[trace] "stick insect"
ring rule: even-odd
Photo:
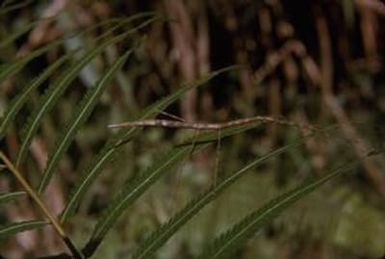
[[[182,129],[188,129],[195,130],[194,139],[196,138],[198,132],[203,130],[218,131],[218,138],[216,152],[217,152],[216,157],[215,167],[213,179],[213,182],[215,185],[217,177],[219,164],[219,153],[220,147],[221,131],[230,128],[240,126],[244,126],[252,124],[258,122],[265,124],[270,123],[291,126],[299,128],[307,131],[311,131],[315,130],[315,127],[307,124],[302,124],[295,122],[282,118],[275,118],[267,116],[258,116],[240,119],[219,123],[195,122],[187,122],[180,118],[174,115],[163,112],[160,114],[167,115],[175,120],[159,119],[153,119],[132,121],[115,124],[108,125],[109,128],[145,127],[173,128]],[[193,141],[193,150],[195,145]]]
[[[139,127],[150,127],[173,128],[189,129],[198,130],[212,130],[219,131],[224,129],[238,126],[242,126],[250,124],[257,122],[265,123],[272,123],[290,126],[307,129],[314,129],[314,127],[306,124],[301,124],[284,119],[280,119],[266,116],[256,116],[252,117],[234,120],[229,121],[221,123],[192,122],[181,121],[160,119],[144,120],[131,121],[117,124],[111,124],[107,126],[110,128],[116,128]]]

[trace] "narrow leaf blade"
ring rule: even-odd
[[[68,53],[56,61],[51,65],[35,79],[28,85],[24,87],[23,91],[21,91],[19,95],[15,97],[11,103],[9,108],[5,113],[0,126],[0,140],[3,138],[6,130],[9,125],[14,119],[17,113],[21,108],[26,101],[29,95],[32,91],[38,87],[46,80],[50,77],[52,73],[69,59],[72,55],[72,53]]]
[[[65,153],[76,134],[77,130],[81,127],[91,114],[92,111],[96,105],[99,98],[110,82],[117,71],[121,68],[128,57],[131,54],[132,50],[130,50],[123,55],[113,63],[111,67],[106,73],[99,81],[96,87],[91,88],[83,99],[80,103],[64,130],[60,135],[58,140],[55,145],[54,152],[50,156],[48,160],[46,168],[41,181],[38,188],[38,192],[42,192],[45,188],[51,179],[55,169],[63,154]]]
[[[10,44],[16,39],[20,37],[20,36],[24,34],[31,29],[36,26],[37,22],[33,22],[29,23],[25,26],[17,31],[9,35],[0,41],[0,49],[5,47]]]
[[[182,161],[189,154],[192,148],[186,147],[173,150],[163,157],[151,167],[141,174],[135,179],[129,182],[123,187],[121,192],[117,196],[111,203],[102,217],[97,223],[90,239],[86,246],[83,250],[85,255],[92,255],[100,244],[107,233],[113,225],[122,214],[128,206],[134,202],[138,198],[158,179],[165,173]]]
[[[320,186],[344,172],[351,169],[352,165],[348,165],[339,168],[318,179],[303,184],[291,191],[285,193],[270,201],[263,207],[251,213],[234,226],[228,231],[221,235],[213,241],[203,253],[201,258],[226,258],[230,256],[238,249],[254,234],[261,228],[270,223],[273,219],[277,217],[286,209],[301,198],[320,187]]]
[[[127,34],[121,34],[109,40],[102,42],[99,46],[85,54],[82,59],[78,60],[73,66],[69,66],[62,74],[57,81],[52,84],[46,92],[32,114],[29,118],[22,137],[23,140],[18,154],[17,163],[18,165],[24,160],[29,146],[37,130],[44,115],[50,111],[59,98],[64,92],[70,84],[77,76],[84,66],[85,66],[104,50],[108,46],[116,43],[122,40]]]
[[[292,145],[289,145],[273,151],[261,157],[257,158],[242,168],[221,181],[213,187],[202,193],[190,202],[181,210],[177,213],[166,223],[161,226],[145,240],[133,257],[137,259],[149,258],[156,252],[158,248],[165,244],[170,237],[174,234],[208,204],[216,198],[226,189],[238,180],[249,170],[260,165],[269,158],[274,157],[292,148]]]
[[[48,222],[43,220],[29,220],[31,221],[27,221],[12,223],[8,224],[0,228],[0,239],[6,238],[12,235],[29,230],[34,230],[32,229],[40,228],[48,224]]]
[[[83,250],[85,255],[91,256],[100,244],[107,233],[113,225],[129,205],[133,203],[138,198],[158,179],[165,173],[188,156],[191,152],[191,146],[184,146],[173,150],[164,156],[157,162],[143,173],[131,181],[128,182],[106,210],[103,216],[97,223],[94,229],[92,237]],[[212,133],[203,133],[198,136],[195,143],[200,148],[194,149],[195,153],[202,149],[215,138],[218,142],[218,136],[216,132]],[[255,125],[249,125],[247,126],[230,128],[225,130],[221,135],[221,139],[255,127]]]
[[[35,58],[45,53],[62,43],[63,40],[58,40],[36,50],[23,57],[13,61],[5,64],[0,67],[0,82],[1,82],[10,77],[14,75],[18,72],[29,62]]]
[[[7,4],[1,6],[0,11],[0,15],[4,15],[11,11],[19,9],[27,6],[33,2],[33,0],[28,0],[26,1],[22,1],[22,2],[11,5],[7,5]]]
[[[22,191],[17,191],[19,192],[14,192],[0,193],[0,204],[7,203],[15,200],[21,197],[26,195],[26,193]]]

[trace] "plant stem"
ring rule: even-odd
[[[51,213],[45,205],[39,196],[33,189],[22,175],[18,170],[2,151],[0,151],[0,157],[1,159],[16,178],[31,198],[36,203],[43,213],[48,219],[54,228],[68,248],[71,252],[73,257],[77,259],[83,258],[81,253],[76,247],[66,234],[63,228],[60,224]]]

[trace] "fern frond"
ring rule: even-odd
[[[107,233],[116,222],[119,216],[121,216],[125,209],[146,191],[154,182],[189,155],[191,151],[191,147],[186,147],[173,150],[153,164],[154,165],[149,168],[131,181],[128,181],[122,188],[120,192],[114,200],[110,204],[103,215],[97,223],[95,227],[92,235],[89,241],[83,250],[83,253],[87,256],[92,255],[100,244]]]
[[[25,128],[22,134],[22,138],[23,140],[18,154],[17,161],[18,166],[24,159],[26,155],[29,146],[31,142],[33,137],[37,130],[41,120],[44,115],[52,109],[54,105],[70,84],[77,76],[84,66],[88,64],[91,61],[98,55],[108,46],[112,44],[115,44],[122,40],[129,34],[134,31],[129,31],[114,37],[101,43],[94,49],[85,54],[82,59],[78,60],[73,66],[69,66],[53,84],[47,90],[38,105],[34,110],[32,114],[29,118]]]
[[[57,46],[61,44],[68,38],[74,37],[95,29],[110,21],[108,20],[97,24],[83,31],[72,33],[68,35],[64,35],[64,37],[60,39],[54,41],[49,44],[35,50],[23,57],[12,61],[7,63],[0,66],[0,82],[14,75],[18,72],[29,62],[35,58],[47,52]],[[134,17],[135,19],[143,17],[138,15]],[[135,20],[128,18],[125,20],[130,21]],[[105,37],[105,34],[101,35]],[[123,22],[125,21],[123,18]]]
[[[0,228],[0,239],[3,239],[9,236],[11,236],[21,232],[38,228],[40,228],[48,224],[48,222],[44,220],[29,220],[31,221],[26,221],[11,223],[4,226]]]
[[[25,33],[33,28],[39,21],[37,21],[29,23],[20,29],[12,33],[0,41],[0,49],[5,47],[10,44],[14,42],[14,40],[18,38]]]
[[[3,2],[1,7],[0,8],[0,15],[4,15],[11,11],[23,8],[24,7],[25,7],[33,2],[32,0],[28,0],[26,1],[22,1],[22,2],[11,5],[7,5],[7,1],[5,1]]]
[[[156,12],[142,12],[129,16],[130,17],[113,18],[107,19],[97,23],[74,34],[73,36],[81,35],[92,31],[100,28],[104,26],[107,26],[108,30],[102,34],[95,38],[98,40],[103,38],[107,35],[113,32],[120,27],[140,19],[147,18],[146,22],[144,22],[137,27],[133,27],[129,29],[139,30],[142,26],[146,26],[149,22],[153,22],[155,18],[156,19],[159,19]]]
[[[16,192],[12,192],[0,193],[0,204],[10,202],[15,200],[22,196],[26,195],[26,193],[22,191],[18,191]]]
[[[71,57],[73,53],[69,53],[56,61],[51,65],[43,72],[28,85],[24,87],[20,94],[13,99],[8,109],[5,113],[2,121],[0,127],[0,141],[4,136],[6,130],[8,126],[14,119],[17,113],[21,108],[26,101],[29,95],[32,91],[38,87],[46,80],[51,76],[51,74]]]
[[[171,168],[191,154],[192,146],[184,145],[171,151],[156,162],[148,169],[143,173],[140,174],[131,181],[128,181],[122,188],[119,194],[113,200],[102,217],[97,223],[94,229],[93,235],[83,250],[84,255],[92,255],[100,244],[109,230],[116,222],[119,216],[123,213],[125,209],[144,193],[152,184]],[[209,142],[218,141],[218,136],[216,132],[210,132],[208,133],[203,133],[196,137],[195,144],[199,146],[199,148],[193,150],[196,152],[206,147]],[[252,128],[252,125],[241,127],[237,127],[226,129],[220,137],[223,138],[233,135]]]
[[[54,172],[55,167],[64,153],[65,153],[73,139],[77,131],[88,118],[96,105],[98,100],[100,96],[106,88],[115,74],[117,70],[121,68],[128,57],[132,52],[132,50],[128,50],[125,54],[115,61],[111,67],[106,73],[100,80],[97,85],[89,90],[77,108],[72,117],[67,124],[64,130],[60,135],[54,147],[54,151],[50,156],[48,160],[46,168],[41,181],[38,188],[38,192],[41,193],[45,188],[49,182]]]
[[[137,14],[136,14],[126,18],[113,18],[104,20],[93,25],[83,30],[72,35],[72,37],[78,35],[78,36],[96,29],[106,25],[110,25],[115,23],[119,26],[132,22],[139,19],[153,17],[158,13],[154,12],[142,12]],[[50,18],[46,18],[40,19],[29,23],[20,29],[4,38],[0,42],[0,49],[5,47],[16,39],[36,26],[36,25],[44,20],[51,20],[56,18],[51,16]],[[0,9],[1,14],[3,10]],[[115,29],[118,27],[114,27],[114,31]]]
[[[106,165],[112,160],[120,149],[121,145],[129,141],[141,129],[135,128],[130,129],[124,129],[114,136],[109,139],[104,147],[91,163],[82,173],[71,192],[69,200],[61,215],[61,222],[65,221],[72,216],[81,198],[98,176]],[[225,68],[213,72],[192,83],[185,85],[174,93],[162,99],[148,107],[148,108],[137,117],[139,119],[144,119],[156,116],[159,112],[178,99],[185,93],[191,89],[201,86],[214,77],[219,75],[222,73],[239,68],[238,66],[233,66]]]
[[[180,89],[179,89],[172,94],[156,102],[148,107],[138,116],[133,120],[140,120],[147,119],[153,117],[157,115],[168,106],[177,100],[185,93],[192,89],[200,87],[209,82],[209,81],[223,73],[240,69],[242,66],[238,65],[234,65],[217,70],[207,74],[208,75],[203,76],[194,82],[182,84]],[[115,148],[125,143],[131,139],[133,135],[139,131],[139,128],[133,128],[121,129],[119,132],[108,144],[110,148]]]
[[[0,66],[0,82],[4,81],[5,79],[14,75],[18,72],[29,62],[35,58],[47,52],[56,46],[60,45],[68,38],[79,36],[86,33],[94,30],[102,26],[113,23],[118,23],[110,30],[109,30],[98,37],[99,39],[103,38],[110,33],[119,27],[123,25],[128,23],[133,22],[138,19],[146,18],[147,17],[151,18],[129,31],[123,34],[129,34],[135,32],[139,29],[144,27],[158,19],[162,19],[161,17],[157,16],[155,12],[144,12],[137,14],[133,15],[127,18],[119,18],[109,19],[96,24],[84,30],[72,33],[45,46],[40,48],[17,60],[4,64]],[[11,41],[16,38],[24,32],[28,31],[29,27],[33,27],[34,23],[33,23],[28,26],[2,40],[0,46],[2,47],[6,45]],[[40,22],[36,21],[35,23]]]
[[[35,58],[47,52],[57,46],[63,42],[63,39],[60,39],[49,44],[34,51],[23,57],[5,64],[0,67],[0,82],[1,82],[10,77],[14,75],[18,72],[29,62]]]
[[[280,154],[300,144],[296,143],[295,144],[284,146],[254,160],[241,169],[222,180],[214,186],[199,195],[191,201],[181,210],[177,213],[166,223],[161,226],[145,240],[133,257],[134,258],[150,258],[156,250],[164,244],[171,236],[191,219],[208,204],[219,196],[219,195],[248,171],[253,168],[262,164],[267,159],[278,156]]]
[[[357,163],[351,163],[351,164],[340,167],[334,170],[322,177],[303,184],[296,188],[273,199],[261,208],[251,213],[232,227],[230,230],[221,235],[212,242],[202,254],[201,258],[228,258],[248,240],[252,236],[259,230],[271,222],[275,218],[296,201],[318,188],[323,184],[342,173],[351,169]]]

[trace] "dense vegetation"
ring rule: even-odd
[[[384,139],[385,99],[383,55],[385,5],[379,0],[307,1],[224,1],[220,0],[200,1],[165,0],[159,1],[2,1],[0,12],[0,255],[9,258],[32,258],[48,256],[56,258],[209,258],[378,258],[385,255],[385,180]],[[156,119],[183,121],[179,125],[204,122],[227,126],[220,129],[209,130],[157,127],[108,128],[109,124]],[[251,121],[242,124],[230,123],[245,118]],[[268,116],[257,121],[254,116]]]

